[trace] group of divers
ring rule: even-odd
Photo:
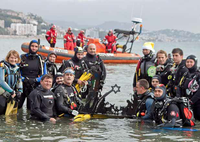
[[[43,59],[42,55],[36,54],[40,46],[37,40],[32,40],[29,45],[29,52],[20,56],[16,50],[10,50],[5,59],[0,62],[0,114],[10,115],[16,113],[16,109],[21,109],[27,97],[27,108],[30,112],[30,118],[35,120],[55,122],[59,116],[76,116],[79,114],[93,114],[97,113],[115,115],[127,116],[155,122],[159,126],[179,127],[186,126],[195,126],[195,120],[200,120],[200,72],[197,66],[197,59],[195,55],[191,55],[183,60],[183,51],[179,48],[175,48],[171,51],[173,56],[171,59],[166,52],[160,49],[155,55],[154,53],[153,43],[149,42],[144,43],[142,49],[144,56],[140,58],[134,73],[133,84],[133,89],[134,93],[131,99],[127,100],[127,105],[118,109],[112,105],[108,106],[103,97],[100,103],[97,107],[98,102],[102,96],[101,92],[106,78],[106,69],[102,60],[96,53],[96,48],[95,44],[89,44],[86,50],[81,47],[76,47],[74,56],[69,60],[63,62],[59,69],[55,63],[57,56],[56,52],[50,52],[47,58]],[[87,52],[85,56],[83,52]]]

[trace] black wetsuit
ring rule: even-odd
[[[84,72],[83,61],[77,58],[77,54],[76,56],[77,53],[75,53],[75,54],[71,59],[66,61],[64,59],[63,62],[60,68],[59,67],[59,72],[63,72],[67,67],[72,67],[75,71],[75,75],[74,84],[76,84],[78,80]]]
[[[28,97],[30,101],[31,105],[31,116],[33,119],[37,119],[43,121],[48,121],[50,118],[55,117],[56,117],[55,104],[55,98],[54,93],[49,90],[44,89],[40,84],[37,88],[32,91]]]
[[[171,96],[173,97],[177,96],[175,97],[185,97],[186,95],[186,89],[184,89],[183,85],[184,81],[183,83],[184,79],[182,78],[188,78],[189,74],[189,72],[187,68],[185,66],[185,60],[182,60],[182,62],[180,64],[175,66],[175,68],[176,68],[174,72],[171,72],[172,77],[169,83],[169,85],[171,89]]]
[[[148,69],[153,66],[155,66],[155,62],[154,64],[156,58],[155,53],[154,55],[151,51],[150,54],[146,55],[140,59],[140,60],[137,65],[135,75],[134,73],[133,83],[133,87],[136,87],[136,84],[138,80],[142,79],[146,79],[149,83],[150,84],[151,84],[151,80],[152,76],[151,78],[148,74]]]
[[[170,61],[172,60],[167,59],[165,64],[163,65],[157,65],[156,64],[157,68],[156,74],[160,76],[161,77],[161,81],[160,84],[164,84],[166,86],[168,82],[168,76],[169,76],[171,72],[170,69],[173,65],[174,64]]]
[[[54,78],[57,73],[57,68],[56,64],[51,62],[47,60],[46,59],[47,73],[48,73],[52,75]]]
[[[105,81],[106,75],[106,69],[102,60],[98,55],[92,55],[88,53],[87,53],[85,57],[83,59],[85,62],[86,66],[85,68],[89,69],[91,72],[93,76],[91,80],[92,80],[92,87],[95,91],[99,91],[97,90],[102,89],[103,85],[103,84],[99,83],[101,82],[103,83]]]
[[[72,112],[72,110],[78,110],[79,107],[81,103],[81,101],[75,88],[76,87],[70,86],[68,86],[64,84],[62,85],[60,85],[55,89],[54,93],[56,97],[56,108],[58,112],[58,114],[66,113],[67,114],[71,114]]]
[[[178,106],[177,105],[175,101],[171,101],[171,99],[165,95],[164,97],[156,98],[155,99],[154,103],[152,105],[151,111],[154,121],[155,119],[156,124],[160,125],[161,123],[164,127],[165,126],[173,127],[177,125],[177,120],[180,120],[180,111]],[[182,126],[182,122],[180,121],[180,126]]]
[[[188,88],[186,92],[188,92],[187,94],[190,100],[191,100],[191,104],[193,109],[195,119],[196,119],[200,120],[200,88],[198,88],[198,90],[194,92],[191,92]],[[197,65],[192,66],[194,67],[188,69],[189,71],[190,77],[186,80],[190,80],[188,81],[186,81],[185,83],[186,85],[184,86],[188,87],[188,83],[193,80],[196,80],[196,82],[200,87],[200,72],[198,68],[197,70]]]
[[[136,113],[137,116],[140,117],[145,120],[152,119],[151,113],[149,112],[151,112],[151,108],[153,101],[152,96],[153,98],[153,93],[149,91],[146,91],[144,94],[138,95],[138,99],[137,101],[138,103]],[[145,115],[142,115],[143,112]]]
[[[39,85],[39,83],[40,79],[38,77],[43,75],[44,71],[43,70],[43,66],[42,61],[40,55],[36,54],[25,54],[21,55],[21,60],[22,60],[20,64],[20,68],[23,82],[23,93],[22,93],[18,107],[20,108],[22,107],[26,97],[28,96],[31,91]],[[29,104],[29,100],[27,100],[27,105],[28,109],[30,108]],[[39,80],[36,80],[37,79]]]

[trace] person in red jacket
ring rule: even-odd
[[[86,33],[82,30],[81,30],[76,39],[77,41],[77,46],[82,47],[84,46],[84,41],[86,38],[84,34]],[[79,44],[81,45],[78,45]]]
[[[55,47],[56,42],[57,32],[55,31],[56,27],[54,24],[50,29],[50,30],[46,32],[46,38],[50,45],[50,47]]]
[[[68,30],[64,37],[64,49],[69,50],[74,50],[75,45],[76,47],[75,37],[73,33],[72,34],[72,29],[70,28],[68,28]]]
[[[116,44],[116,38],[118,38],[114,35],[112,30],[109,30],[108,35],[106,35],[104,41],[107,40],[108,43],[107,43],[106,47],[108,52],[110,52],[115,53],[116,51],[116,47],[115,42]]]

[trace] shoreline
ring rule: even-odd
[[[45,36],[44,35],[30,36],[26,36],[12,35],[0,35],[0,38],[17,38],[15,39],[20,38],[25,38],[23,39],[28,38],[36,38],[45,39]]]

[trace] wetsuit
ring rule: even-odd
[[[138,95],[138,103],[137,107],[136,112],[137,117],[140,117],[145,120],[152,119],[151,112],[151,108],[153,101],[152,96],[153,98],[153,93],[149,91],[146,91],[144,94]]]
[[[184,87],[185,86],[187,89],[186,91],[187,95],[187,96],[190,100],[193,110],[195,119],[196,119],[200,120],[200,87],[199,89],[200,83],[200,71],[197,66],[197,60],[196,56],[192,55],[191,55],[189,56],[188,56],[186,60],[189,59],[193,59],[195,62],[194,66],[190,68],[188,68],[189,72],[189,77],[186,79]]]
[[[40,55],[37,54],[32,51],[31,51],[30,47],[33,42],[31,42],[29,46],[29,53],[27,54],[22,54],[21,56],[21,60],[20,67],[23,84],[23,92],[20,99],[19,106],[17,107],[21,108],[22,107],[26,97],[27,97],[32,90],[38,86],[41,79],[42,75],[47,74],[46,63],[43,63],[43,62]],[[30,108],[29,104],[29,100],[27,100],[27,106],[28,110]]]
[[[169,126],[170,127],[178,126],[182,126],[182,121],[179,121],[179,123],[177,123],[180,118],[180,112],[179,108],[176,103],[176,101],[172,101],[170,98],[165,95],[163,97],[155,98],[155,100],[152,105],[151,111],[153,118],[155,121],[157,125]]]
[[[59,85],[54,92],[54,93],[56,97],[56,108],[58,112],[58,114],[63,114],[61,113],[70,114],[72,113],[72,110],[78,110],[78,109],[82,102],[81,101],[79,97],[76,89],[74,89],[76,88],[72,86],[68,86],[64,84],[63,85]]]
[[[93,76],[91,79],[92,85],[93,90],[98,91],[100,89],[102,89],[104,81],[105,81],[106,75],[106,70],[103,62],[101,58],[97,55],[92,55],[88,53],[87,53],[85,57],[83,59],[85,63],[86,67],[85,68],[89,69],[91,72]]]
[[[75,73],[74,85],[75,84],[76,84],[78,80],[84,72],[84,68],[83,65],[84,63],[82,62],[85,62],[77,58],[77,52],[75,52],[74,56],[69,60],[65,61],[64,59],[63,62],[60,68],[59,67],[59,72],[63,72],[67,67],[72,67],[74,69]]]
[[[55,104],[55,98],[54,93],[49,90],[44,89],[40,84],[37,88],[32,91],[28,97],[30,101],[31,107],[30,109],[31,113],[30,113],[32,118],[35,119],[37,119],[43,121],[48,121],[50,118],[55,117],[56,117]]]
[[[174,64],[170,61],[172,60],[167,59],[165,64],[164,65],[160,65],[156,64],[156,74],[160,76],[161,78],[161,82],[160,83],[164,84],[166,86],[168,82],[168,76],[169,76],[171,72],[170,69],[173,65]]]
[[[178,65],[174,65],[176,66],[171,68],[171,72],[170,76],[168,76],[169,81],[168,84],[171,91],[168,92],[172,92],[170,94],[170,96],[175,97],[175,96],[178,97],[185,97],[186,95],[186,91],[184,87],[183,88],[184,81],[185,79],[183,78],[187,78],[189,76],[189,72],[187,68],[185,66],[185,60],[181,60],[183,61]]]
[[[146,79],[149,83],[150,85],[151,83],[151,78],[153,77],[150,77],[155,75],[149,75],[148,73],[149,69],[153,66],[155,66],[155,62],[154,64],[156,57],[152,52],[152,51],[147,55],[146,55],[140,59],[137,65],[135,75],[134,73],[133,83],[133,87],[136,87],[136,84],[138,80],[142,79]]]
[[[10,99],[12,94],[16,93],[17,96],[15,98],[18,102],[18,100],[20,97],[23,90],[22,89],[22,82],[19,67],[16,65],[12,65],[5,61],[1,61],[0,68],[0,114],[5,114],[6,109],[6,105],[7,103]]]

